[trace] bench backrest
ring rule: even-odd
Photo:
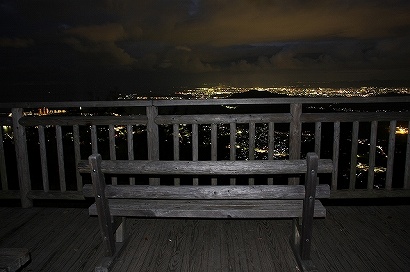
[[[313,153],[308,153],[306,160],[272,160],[238,161],[163,161],[119,160],[102,160],[100,154],[94,154],[89,157],[89,161],[81,161],[78,166],[80,173],[91,173],[94,179],[98,179],[100,183],[103,182],[105,196],[109,198],[139,198],[162,199],[304,199],[306,195],[307,185],[313,185],[314,195],[318,198],[326,198],[330,196],[330,189],[328,185],[317,185],[317,173],[331,173],[333,169],[332,160],[320,159]],[[288,174],[306,174],[305,185],[255,185],[245,186],[241,185],[215,186],[164,186],[142,185],[105,185],[104,174],[168,175],[209,175],[213,176],[226,175],[265,175]],[[94,196],[92,185],[85,185],[83,189],[85,196],[89,197]]]

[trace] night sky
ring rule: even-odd
[[[172,94],[178,87],[196,87],[222,84],[240,87],[264,86],[268,87],[301,84],[334,86],[338,85],[373,84],[410,85],[410,0],[245,0],[190,0],[115,0],[111,1],[57,0],[0,0],[0,43],[1,101],[106,99],[118,93],[151,93],[157,95]]]

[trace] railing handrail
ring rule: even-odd
[[[410,130],[410,111],[406,108],[410,100],[410,96],[395,96],[391,97],[324,97],[316,98],[295,97],[232,99],[133,100],[107,101],[0,103],[0,109],[13,108],[14,117],[0,116],[0,124],[13,127],[16,158],[17,158],[20,193],[26,202],[22,206],[31,206],[31,199],[37,198],[44,199],[61,198],[66,195],[68,199],[80,199],[82,190],[74,191],[67,189],[65,177],[66,171],[62,127],[71,125],[75,154],[75,159],[77,163],[81,160],[80,149],[79,126],[92,132],[89,144],[94,154],[98,148],[97,126],[104,126],[109,128],[109,145],[110,159],[116,159],[114,126],[126,127],[128,160],[134,160],[133,126],[138,125],[145,127],[148,160],[159,160],[160,133],[158,129],[161,125],[171,127],[174,160],[179,160],[179,129],[182,125],[189,124],[192,149],[192,160],[198,160],[200,154],[198,145],[199,129],[201,124],[210,124],[211,160],[217,160],[218,123],[226,125],[230,134],[229,141],[229,160],[235,160],[237,154],[235,144],[239,127],[243,124],[249,124],[248,149],[254,151],[257,145],[255,145],[256,124],[263,123],[269,126],[267,146],[269,150],[268,158],[272,159],[273,153],[276,124],[288,123],[289,159],[299,159],[301,154],[302,125],[306,123],[314,123],[314,151],[320,155],[323,137],[333,138],[333,146],[327,154],[332,157],[334,171],[331,182],[332,197],[371,197],[410,196],[410,180],[410,135],[407,135],[407,146],[405,152],[405,164],[404,180],[399,190],[393,186],[393,178],[395,143],[395,130],[400,121],[406,121]],[[44,190],[30,188],[30,176],[25,131],[26,127],[35,127],[38,131],[43,183]],[[359,122],[370,123],[369,164],[367,189],[355,189],[356,183],[359,126]],[[352,123],[351,133],[352,141],[351,151],[349,188],[345,191],[338,188],[338,171],[341,128],[343,122]],[[375,156],[379,122],[388,122],[388,144],[385,188],[381,191],[374,188]],[[400,110],[360,112],[335,112],[317,113],[306,110],[302,106],[312,104],[335,104],[339,105],[360,103],[367,104],[400,104]],[[45,128],[54,126],[57,147],[58,175],[60,191],[49,185],[53,182],[48,176]],[[177,114],[177,107],[185,108],[200,106],[226,106],[228,105],[265,105],[268,112],[253,113],[253,107],[243,107],[251,113],[231,113],[224,110],[221,114],[207,110],[200,114],[196,114],[196,108],[192,111],[188,110],[183,114]],[[3,145],[0,143],[0,168],[2,187],[0,198],[16,197],[18,191],[8,190],[5,159]],[[43,115],[39,116],[25,115],[23,110],[36,108],[72,108],[74,115]],[[137,114],[131,113],[109,115],[84,115],[74,108],[88,108],[83,112],[94,111],[102,113],[101,108],[135,108],[139,107],[144,111],[136,110]],[[322,135],[322,123],[333,123],[333,135]],[[290,107],[278,107],[284,111],[268,113],[269,105],[286,105]],[[77,188],[82,187],[82,178],[77,171]],[[249,160],[255,159],[253,153],[249,152]],[[289,184],[298,184],[298,180],[293,181],[289,180]],[[150,180],[150,184],[156,185],[157,181]],[[162,107],[169,110],[160,111]]]

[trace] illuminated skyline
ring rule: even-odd
[[[211,86],[219,84],[241,87],[272,87],[303,85],[322,87],[382,86],[409,87],[410,57],[410,2],[406,0],[383,1],[379,0],[337,1],[280,1],[246,0],[228,1],[178,0],[164,1],[156,0],[132,1],[128,0],[95,2],[48,0],[42,2],[2,0],[0,4],[0,71],[2,75],[0,82],[2,101],[106,99],[111,93],[140,91],[157,95],[168,95],[174,92],[174,88],[193,88],[207,84]]]

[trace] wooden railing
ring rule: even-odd
[[[4,114],[0,118],[2,129],[0,136],[0,170],[1,184],[0,199],[21,199],[22,207],[31,207],[34,199],[60,199],[83,200],[82,185],[89,182],[88,177],[79,174],[76,167],[77,163],[92,153],[101,153],[105,159],[194,160],[220,160],[297,159],[314,150],[322,158],[332,159],[334,163],[333,175],[320,177],[320,183],[330,183],[333,198],[410,197],[410,137],[408,133],[410,125],[410,97],[401,97],[345,98],[282,98],[248,99],[182,100],[160,100],[28,103],[0,104],[0,108]],[[193,176],[189,181],[173,178],[172,183],[177,186],[181,184],[209,184]],[[252,178],[246,180],[247,184],[272,183],[278,182],[267,176],[266,181]],[[152,184],[171,182],[152,178],[146,182]],[[214,186],[224,182],[216,177],[208,182]],[[124,182],[123,177],[111,177],[111,183]],[[300,183],[298,177],[286,179],[287,183]],[[66,113],[47,114],[47,109],[52,111],[59,110]],[[127,177],[125,182],[136,183],[135,177]],[[228,182],[232,184],[244,182],[231,178]],[[42,108],[45,115],[27,114],[36,113]]]

